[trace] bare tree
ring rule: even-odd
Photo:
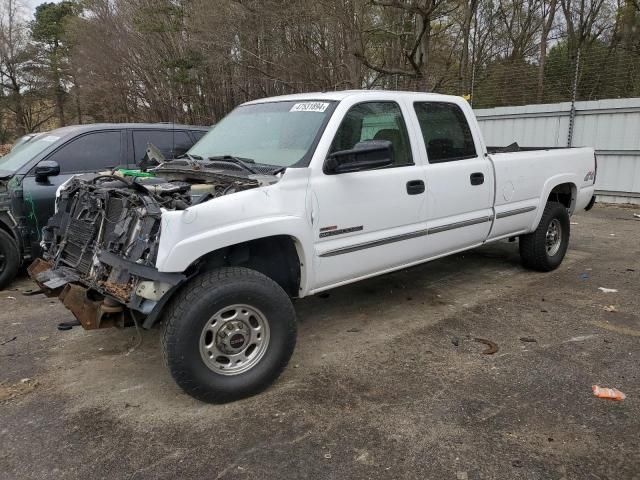
[[[554,24],[556,14],[558,5],[556,0],[542,0],[542,7],[541,11],[542,19],[542,26],[540,36],[538,66],[537,103],[542,102],[544,91],[544,80],[547,51],[549,36]]]
[[[16,0],[6,0],[0,8],[0,86],[8,92],[5,97],[9,109],[13,112],[15,119],[15,130],[17,135],[22,135],[26,132],[22,85],[23,69],[28,58],[26,53],[27,43],[27,25],[22,19],[21,7]]]

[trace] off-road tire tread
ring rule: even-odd
[[[19,248],[14,238],[10,234],[5,231],[0,229],[0,243],[6,251],[5,258],[5,269],[0,272],[0,290],[2,290],[8,286],[14,279],[20,267],[21,261],[21,256]]]
[[[565,206],[557,202],[547,202],[537,229],[533,233],[519,236],[519,248],[522,264],[526,268],[542,272],[548,272],[554,270],[560,265],[568,247],[570,232],[569,214]],[[554,218],[558,218],[562,225],[562,232],[564,245],[562,245],[557,255],[559,254],[560,261],[554,261],[548,257],[546,250],[546,235],[548,224]]]
[[[286,367],[295,347],[296,333],[296,322],[288,325],[289,329],[286,347],[287,351],[286,360],[280,363],[277,368],[248,394],[240,396],[213,391],[194,381],[188,373],[177,366],[176,359],[171,356],[171,351],[175,352],[176,329],[178,324],[187,314],[188,307],[203,295],[212,295],[212,291],[224,285],[241,281],[262,283],[268,285],[280,299],[280,307],[288,318],[295,318],[295,311],[288,295],[277,283],[270,278],[254,270],[241,267],[224,267],[203,272],[196,276],[171,299],[165,309],[162,320],[161,347],[164,362],[177,384],[188,394],[200,400],[210,403],[224,403],[258,393],[268,387],[282,372]]]

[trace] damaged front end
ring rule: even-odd
[[[155,313],[166,300],[168,294],[186,279],[186,274],[159,272],[155,267],[163,210],[181,210],[217,197],[275,182],[277,177],[269,175],[253,175],[213,168],[206,165],[175,161],[162,164],[154,170],[152,177],[125,177],[112,174],[87,174],[74,177],[60,193],[57,205],[57,212],[43,231],[43,258],[35,261],[28,269],[30,275],[48,296],[57,296],[81,323],[86,330],[115,326],[125,327]]]

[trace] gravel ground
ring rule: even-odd
[[[640,221],[632,217],[639,209],[597,205],[592,211],[573,216],[571,247],[561,268],[545,275],[520,268],[516,243],[500,243],[339,289],[325,295],[295,302],[300,325],[297,349],[286,373],[264,394],[223,406],[201,404],[182,393],[173,383],[161,361],[158,330],[146,332],[139,347],[135,330],[57,331],[56,323],[72,319],[57,300],[21,294],[34,286],[24,277],[0,296],[0,478],[235,479],[255,478],[300,479],[386,478],[481,479],[533,479],[640,478],[640,386],[638,364],[640,353]],[[618,387],[628,395],[624,402],[613,402],[593,397],[591,385]],[[488,347],[473,338],[494,341],[500,349],[493,355],[482,354]],[[598,287],[617,289],[616,293],[603,293]]]

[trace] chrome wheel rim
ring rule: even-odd
[[[262,312],[256,308],[245,304],[239,304],[226,307],[214,314],[206,323],[201,334],[199,346],[202,359],[209,369],[219,374],[228,376],[241,374],[253,368],[263,357],[268,347],[270,334],[268,321]]]
[[[548,256],[553,256],[557,254],[560,248],[562,241],[562,228],[559,220],[554,218],[550,223],[547,230],[546,235],[546,250]]]

